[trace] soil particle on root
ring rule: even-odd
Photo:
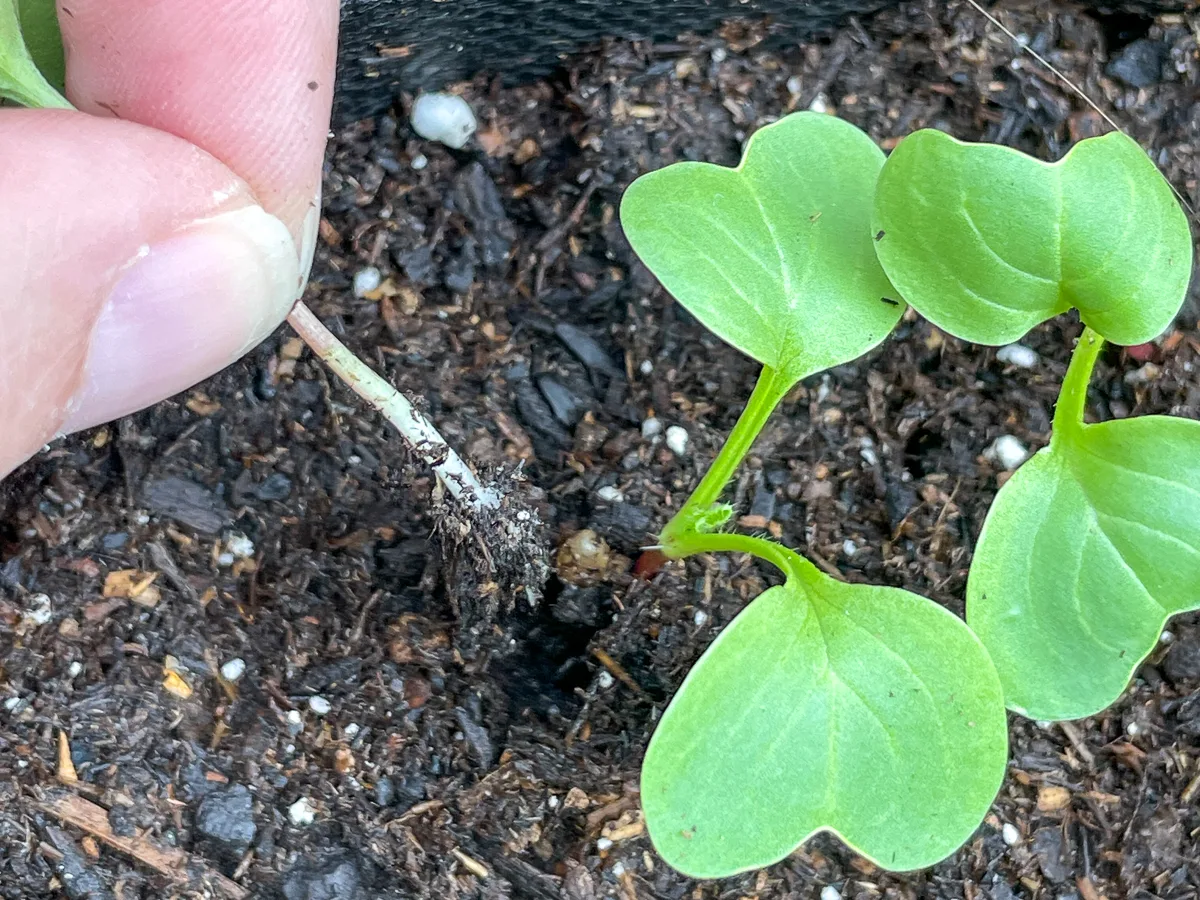
[[[476,143],[456,152],[414,136],[402,111],[338,133],[326,160],[321,240],[307,302],[340,338],[422,406],[449,441],[483,471],[518,472],[541,534],[484,533],[441,518],[433,478],[399,451],[394,436],[285,331],[196,391],[113,425],[56,444],[0,488],[0,898],[216,896],[220,884],[263,898],[813,898],[832,885],[843,898],[1196,897],[1200,791],[1200,628],[1184,615],[1114,708],[1092,719],[1052,726],[1013,718],[1010,775],[987,821],[957,855],[928,871],[891,876],[821,836],[770,869],[714,884],[683,879],[654,858],[638,809],[637,766],[661,709],[701,651],[776,573],[741,557],[717,556],[663,566],[649,582],[632,576],[633,563],[703,472],[749,396],[756,367],[709,334],[659,288],[623,240],[616,213],[622,189],[640,173],[685,158],[732,164],[753,129],[794,109],[822,103],[887,146],[925,125],[1059,159],[1072,142],[1105,129],[1101,118],[964,4],[910,4],[805,46],[770,50],[763,27],[732,24],[715,36],[652,45],[614,41],[540,83],[508,88],[484,78],[459,87],[480,118]],[[1066,316],[1024,337],[1028,368],[948,338],[911,313],[876,352],[797,386],[729,489],[743,527],[766,530],[849,580],[909,587],[959,613],[972,547],[1005,470],[983,454],[1003,434],[1033,452],[1048,440],[1052,407],[1079,324]],[[1093,18],[1063,4],[996,7],[996,15],[1126,124],[1189,202],[1197,203],[1198,53],[1190,15]],[[1150,413],[1200,416],[1198,307],[1191,300],[1173,329],[1152,346],[1104,354],[1089,399],[1098,420]],[[159,573],[153,607],[103,593],[111,572]],[[487,574],[487,559],[520,574],[512,583],[542,587],[536,603]],[[100,811],[65,819],[46,810],[61,792]],[[59,733],[66,733],[76,783],[59,786]],[[231,828],[215,827],[212,810],[238,797]],[[356,297],[355,275],[371,266],[380,281]],[[670,427],[688,434],[686,454],[667,448]],[[245,664],[236,680],[221,673],[232,659]]]

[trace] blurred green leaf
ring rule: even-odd
[[[58,91],[63,91],[65,83],[65,54],[59,24],[55,0],[16,0],[20,25],[26,46],[32,59],[48,82]]]
[[[38,69],[27,49],[23,38],[15,0],[0,0],[0,97],[26,106],[38,108],[72,108],[69,104],[47,80]]]

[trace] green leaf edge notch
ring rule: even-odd
[[[873,193],[885,156],[872,139],[851,123],[830,115],[805,111],[790,114],[759,129],[749,138],[737,167],[727,167],[704,162],[681,161],[638,177],[625,191],[620,205],[620,224],[639,258],[677,300],[719,338],[774,371],[783,391],[808,376],[858,358],[888,337],[906,309],[877,260],[869,229]],[[742,256],[747,269],[775,285],[791,315],[783,328],[759,310],[763,301],[750,299],[756,292],[728,276],[729,261],[715,259],[678,234],[677,223],[693,215],[716,227],[697,231],[722,231],[732,254]],[[769,259],[760,258],[743,237],[730,230],[723,218],[730,210],[701,207],[726,199],[720,190],[697,191],[724,183],[737,184],[732,203],[753,201],[763,230],[756,238],[769,238]],[[759,166],[788,170],[804,190],[791,205],[776,204],[783,179],[772,180],[753,175]],[[722,290],[700,287],[694,273],[705,266],[717,275],[708,282],[725,284]],[[821,168],[797,168],[796,156],[822,156]],[[762,327],[753,329],[743,321],[753,311]],[[739,297],[747,309],[728,309],[731,297]],[[794,259],[785,253],[800,248]],[[791,153],[780,151],[785,140]],[[793,341],[801,348],[791,353]]]

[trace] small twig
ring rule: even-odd
[[[375,591],[370,596],[363,604],[354,626],[350,634],[349,639],[351,646],[357,646],[361,641],[365,632],[366,620],[370,612],[382,597],[383,591]]]
[[[194,604],[199,603],[199,596],[194,587],[183,575],[168,549],[161,542],[153,541],[146,546],[151,561],[156,568],[163,573],[173,586],[182,593]]]
[[[644,693],[643,689],[632,677],[608,652],[601,648],[592,648],[592,654],[609,672],[636,694],[640,695]]]
[[[1190,805],[1200,793],[1200,772],[1198,772],[1188,783],[1181,795],[1181,800],[1183,804]]]
[[[498,508],[501,499],[496,490],[484,487],[471,470],[434,427],[412,404],[409,400],[346,348],[303,303],[298,303],[287,320],[294,330],[341,380],[370,405],[380,411],[409,444],[413,452],[431,466],[438,477],[452,496],[476,512]]]
[[[819,96],[829,89],[849,56],[850,42],[849,36],[843,33],[834,41],[830,55],[816,81],[806,90],[797,103],[797,107],[803,109],[809,109]]]
[[[444,807],[445,801],[438,799],[419,802],[408,810],[397,817],[387,822],[383,827],[386,829],[401,825],[410,820],[418,817],[426,813],[440,810]]]
[[[1150,771],[1150,767],[1148,764],[1143,770],[1138,792],[1130,818],[1123,832],[1119,846],[1127,846],[1132,829],[1139,816],[1142,804],[1145,797]]]
[[[935,533],[942,527],[950,509],[951,509],[962,482],[962,478],[960,476],[956,481],[955,485],[947,499],[946,503],[942,507],[935,521],[933,528]]]
[[[1074,748],[1079,756],[1087,766],[1094,767],[1095,756],[1085,742],[1077,727],[1071,721],[1064,721],[1057,723],[1060,729]]]
[[[581,221],[593,194],[599,186],[599,180],[594,178],[585,187],[580,197],[568,215],[549,229],[535,245],[535,250],[540,253],[544,253],[562,240]]]
[[[256,857],[255,850],[252,848],[246,852],[233,873],[235,879],[243,878]]]
[[[188,865],[193,859],[180,849],[162,847],[142,837],[124,837],[116,835],[109,826],[107,810],[77,796],[66,794],[38,804],[41,810],[59,820],[80,829],[113,848],[131,857],[171,880],[179,882],[188,879]],[[203,878],[230,900],[243,900],[249,896],[249,891],[224,876],[210,870],[204,872]]]
[[[76,784],[78,780],[77,772],[72,759],[69,740],[65,731],[59,730],[58,735],[58,746],[57,777],[60,783],[69,786]]]
[[[451,854],[472,874],[481,879],[487,879],[490,873],[486,867],[480,862],[467,854],[460,849],[456,847],[451,849]]]
[[[836,580],[843,582],[847,581],[846,575],[831,562],[809,547],[806,551],[806,555],[821,569],[827,574]]]

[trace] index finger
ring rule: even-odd
[[[79,109],[101,116],[115,116],[162,130],[190,141],[223,162],[250,185],[262,207],[285,222],[305,256],[310,256],[319,214],[318,198],[334,81],[339,3],[335,0],[67,0],[58,7],[67,55],[67,93]],[[310,259],[302,258],[304,272]]]

